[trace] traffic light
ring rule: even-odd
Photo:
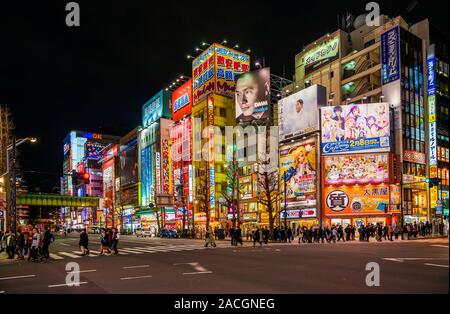
[[[83,173],[82,176],[83,180],[85,184],[89,184],[90,182],[90,174],[88,173]]]
[[[75,182],[83,181],[85,184],[89,184],[90,182],[90,174],[88,173],[86,173],[72,172],[72,180]]]

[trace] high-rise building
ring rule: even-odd
[[[225,207],[221,205],[220,199],[222,194],[227,191],[227,181],[225,173],[225,162],[226,148],[224,144],[225,126],[232,126],[236,124],[234,108],[234,100],[235,80],[237,75],[249,71],[250,67],[250,57],[246,54],[218,44],[213,44],[193,60],[192,67],[193,93],[192,124],[193,136],[193,147],[194,201],[194,222],[200,229],[204,227],[209,219],[213,226],[227,221],[228,213]]]

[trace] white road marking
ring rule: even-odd
[[[435,264],[425,263],[424,265],[428,266],[439,267],[445,268],[449,268],[449,265],[445,265]]]
[[[5,280],[18,279],[29,278],[36,277],[36,275],[24,275],[22,276],[6,277],[0,277],[0,280]]]
[[[447,248],[448,250],[449,246],[441,245],[432,245],[432,247],[433,247]]]
[[[436,260],[436,258],[382,258],[385,260],[399,262],[410,261],[427,260]]]
[[[69,244],[63,243],[58,243],[61,245],[66,246],[71,246]]]
[[[70,274],[81,273],[95,272],[98,270],[93,269],[95,270],[89,270],[75,271],[71,271]]]
[[[121,249],[119,250],[127,253],[139,254],[143,254],[144,253],[136,250],[128,249],[128,248],[126,249]]]
[[[49,285],[48,288],[61,287],[66,286],[70,287],[77,286],[82,284],[86,284],[89,282],[77,282],[73,283],[59,284],[52,285]]]
[[[66,256],[73,258],[81,258],[81,256],[66,252],[58,252],[58,254]]]
[[[130,280],[137,279],[150,278],[153,276],[151,275],[146,275],[146,276],[130,277],[119,278],[121,279],[119,280]]]
[[[53,253],[51,253],[49,254],[51,258],[57,260],[61,260],[65,258],[63,257],[62,257]]]
[[[0,291],[0,295],[1,294],[5,293],[5,291]]]
[[[181,275],[189,275],[204,274],[208,274],[213,272],[211,271],[204,271],[202,272],[198,272],[184,273]]]
[[[140,265],[138,266],[127,266],[122,268],[124,269],[128,269],[143,268],[147,268],[151,266],[149,265]]]

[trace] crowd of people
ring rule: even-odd
[[[0,253],[4,252],[8,255],[8,259],[15,259],[16,255],[18,259],[23,260],[27,259],[29,261],[41,261],[44,259],[49,259],[50,257],[49,246],[55,241],[55,237],[47,226],[42,233],[37,228],[33,228],[31,232],[26,232],[19,229],[16,234],[12,231],[7,231],[3,234],[0,230]]]
[[[120,233],[117,228],[113,227],[114,228],[105,228],[101,230],[100,243],[100,251],[99,255],[103,255],[106,253],[115,255],[119,255],[118,246],[120,237]],[[82,257],[90,254],[89,245],[89,237],[86,229],[82,229],[80,235],[79,244]]]

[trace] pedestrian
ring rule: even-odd
[[[30,248],[28,257],[28,261],[33,260],[31,261],[36,261],[37,257],[37,250],[39,250],[40,244],[40,235],[37,229],[35,228],[32,229],[32,234]]]
[[[323,244],[324,242],[324,235],[325,231],[323,227],[324,226],[320,226],[318,232],[318,243],[320,243],[320,240]]]
[[[80,237],[79,244],[81,253],[82,256],[89,255],[90,252],[88,246],[89,238],[88,240],[88,235],[86,231],[86,228],[83,228],[81,234],[80,232]]]
[[[238,243],[240,243],[242,247],[243,245],[242,236],[242,232],[240,227],[238,226],[235,232],[235,241],[236,241],[235,243],[236,247]]]
[[[19,230],[19,234],[17,238],[17,246],[16,253],[18,254],[18,258],[22,260],[24,259],[24,248],[26,243],[25,236],[21,230]]]
[[[215,238],[214,240],[215,236],[213,230],[211,226],[210,225],[206,231],[205,240],[205,247],[208,247],[209,244],[211,244],[211,246],[216,247]]]
[[[262,244],[260,236],[260,231],[258,227],[257,228],[253,230],[253,244],[254,248],[257,242],[261,245],[262,245]]]
[[[3,253],[1,252],[6,251],[7,246],[6,243],[8,232],[3,233],[3,231],[0,235],[0,253]]]
[[[336,243],[336,239],[338,236],[338,232],[336,228],[337,227],[332,227],[331,233],[331,237],[333,241],[333,243]]]
[[[119,253],[117,248],[120,236],[120,234],[117,228],[114,227],[112,230],[113,231],[112,236],[112,250],[114,251],[114,255],[118,255]]]
[[[234,226],[232,226],[229,231],[229,232],[231,239],[231,244],[232,246],[236,245],[235,232],[236,230]]]
[[[49,246],[53,241],[54,243],[54,237],[50,230],[48,226],[46,226],[45,229],[43,237],[42,249],[43,257],[48,259],[50,258],[49,251]]]
[[[6,251],[8,255],[8,259],[14,259],[16,243],[16,237],[15,235],[11,230],[8,234],[6,241]]]
[[[303,227],[301,229],[299,226],[298,230],[298,234],[297,232],[298,238],[298,243],[302,243],[300,242],[304,240],[303,235],[304,234]]]
[[[290,243],[291,243],[292,237],[292,230],[290,226],[287,230],[287,238],[289,242]]]
[[[283,226],[282,226],[280,230],[280,242],[286,242],[285,235],[285,230]]]
[[[263,240],[265,244],[268,244],[269,236],[270,236],[270,232],[267,226],[266,226],[263,231]]]
[[[338,231],[338,237],[337,241],[339,242],[342,239],[343,242],[345,242],[343,229],[341,225],[339,225],[338,228],[337,233]]]
[[[101,246],[101,250],[99,255],[103,255],[106,250],[109,255],[111,252],[110,247],[109,236],[107,230],[103,230],[100,238]]]

